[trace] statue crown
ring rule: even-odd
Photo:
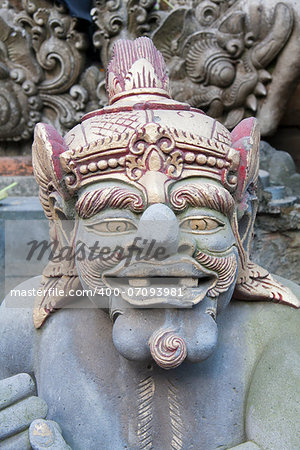
[[[169,97],[169,81],[164,60],[161,54],[155,47],[153,43],[149,38],[142,37],[132,41],[118,40],[114,46],[112,59],[108,67],[106,84],[110,105],[121,97],[138,94],[140,89],[143,90],[139,93],[152,93]]]

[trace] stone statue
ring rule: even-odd
[[[33,158],[35,176],[40,188],[40,199],[50,224],[50,235],[56,251],[41,276],[23,284],[38,291],[33,309],[11,307],[12,295],[7,297],[1,309],[0,322],[1,337],[0,430],[1,448],[100,449],[229,449],[296,449],[299,444],[299,403],[296,398],[299,387],[299,325],[295,308],[299,308],[297,285],[286,287],[249,259],[249,249],[257,206],[259,129],[255,118],[244,119],[231,133],[222,125],[199,110],[171,99],[164,60],[149,39],[143,37],[133,41],[117,41],[107,74],[108,107],[86,114],[80,123],[63,137],[49,124],[38,124],[35,131]]]

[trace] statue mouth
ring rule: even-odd
[[[102,278],[106,286],[111,289],[115,296],[119,296],[126,302],[128,306],[144,308],[154,307],[159,308],[189,308],[203,300],[209,290],[215,286],[218,278],[216,273],[208,270],[202,267],[193,259],[188,258],[184,260],[169,261],[164,264],[157,264],[142,262],[134,263],[127,267],[123,267],[119,265],[112,270],[102,274]]]
[[[201,266],[198,261],[188,256],[180,258],[176,254],[159,264],[142,261],[135,261],[128,266],[122,261],[116,266],[107,270],[102,275],[102,281],[112,292],[109,303],[109,314],[113,324],[112,331],[114,345],[121,355],[129,360],[138,361],[149,361],[151,357],[162,369],[172,369],[177,367],[186,359],[190,362],[199,362],[209,357],[217,343],[217,314],[218,296],[209,296],[210,290],[214,288],[219,280],[218,274]]]

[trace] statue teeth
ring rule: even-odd
[[[246,101],[246,105],[251,111],[256,112],[257,108],[257,100],[254,94],[250,94],[247,98]]]
[[[129,285],[135,287],[145,287],[150,285],[150,281],[148,279],[144,278],[130,278],[129,280],[128,278]]]
[[[183,278],[179,280],[179,285],[180,285],[188,287],[197,287],[198,285],[198,278],[194,278],[190,277],[191,278]]]
[[[254,91],[256,95],[264,97],[267,95],[267,90],[263,83],[259,82],[258,83],[255,88],[255,91]]]

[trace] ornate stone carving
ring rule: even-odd
[[[153,358],[159,366],[165,369],[170,369],[178,367],[184,360],[187,355],[187,350],[185,342],[181,337],[177,336],[173,330],[157,330],[151,337],[149,342],[151,354]]]
[[[163,2],[159,10],[154,0],[117,0],[111,1],[95,0],[91,13],[94,24],[93,45],[100,52],[101,63],[97,66],[86,60],[85,53],[88,43],[88,35],[77,30],[77,19],[70,17],[65,8],[54,3],[50,0],[23,0],[22,11],[3,1],[1,5],[1,39],[3,50],[0,57],[1,68],[0,72],[1,94],[0,141],[22,141],[30,138],[36,123],[41,120],[51,123],[63,133],[74,126],[84,113],[102,106],[107,102],[103,69],[107,67],[111,54],[112,45],[120,38],[135,38],[143,35],[150,36],[165,58],[169,73],[172,96],[179,101],[186,101],[191,105],[202,109],[231,129],[243,118],[255,114],[260,122],[262,135],[269,134],[276,129],[299,73],[300,68],[292,62],[298,59],[297,50],[300,37],[298,16],[292,2],[273,1],[262,6],[257,0],[219,1],[172,2],[172,8]]]
[[[172,96],[181,101],[186,101],[193,106],[203,109],[210,115],[217,118],[228,128],[233,128],[241,119],[255,113],[260,119],[261,109],[268,101],[268,93],[272,85],[271,65],[276,63],[276,58],[289,39],[293,28],[294,15],[292,7],[288,4],[281,3],[275,4],[272,12],[266,5],[260,6],[256,1],[228,1],[220,2],[207,0],[194,2],[194,9],[184,8],[172,10],[152,36],[155,44],[161,51],[167,63],[171,80]],[[262,121],[262,132],[267,134],[274,125],[268,124],[268,128]],[[269,109],[269,120],[275,118]],[[281,102],[278,98],[278,109]]]
[[[202,109],[231,129],[243,118],[255,114],[260,122],[263,135],[273,133],[283,113],[282,103],[287,103],[282,97],[288,98],[299,75],[300,68],[293,66],[290,56],[300,38],[298,27],[299,18],[292,2],[280,2],[274,1],[263,5],[257,0],[223,1],[208,0],[189,2],[173,2],[169,9],[163,8],[159,11],[155,11],[155,2],[138,2],[132,7],[133,2],[120,1],[113,5],[104,3],[96,4],[93,10],[93,18],[99,31],[95,32],[96,45],[101,49],[101,57],[105,67],[111,54],[112,45],[118,37],[137,37],[143,35],[151,36],[156,46],[162,53],[166,61],[169,73],[172,96],[179,101],[186,101],[191,105]],[[142,11],[139,17],[148,27],[132,27],[132,23],[139,24],[134,19],[137,10]],[[108,31],[106,23],[113,24]],[[289,71],[288,79],[284,76]],[[278,96],[279,91],[283,94]]]
[[[59,129],[63,131],[75,125],[84,111],[88,97],[87,91],[81,86],[76,83],[83,69],[85,60],[84,52],[87,45],[86,36],[76,30],[76,19],[70,17],[65,8],[51,2],[42,0],[23,1],[23,8],[21,12],[16,11],[3,1],[1,15],[0,40],[2,44],[2,51],[0,56],[1,72],[0,84],[1,90],[0,96],[2,115],[0,125],[0,140],[23,140],[31,137],[35,124],[42,120],[50,121]]]
[[[161,13],[155,8],[156,0],[114,0],[108,2],[104,0],[95,0],[94,7],[91,11],[91,15],[95,24],[97,29],[93,36],[93,40],[94,46],[100,50],[101,60],[106,68],[110,58],[110,53],[113,45],[116,39],[132,36],[130,37],[135,38],[144,35],[150,35],[157,26],[161,17]]]

